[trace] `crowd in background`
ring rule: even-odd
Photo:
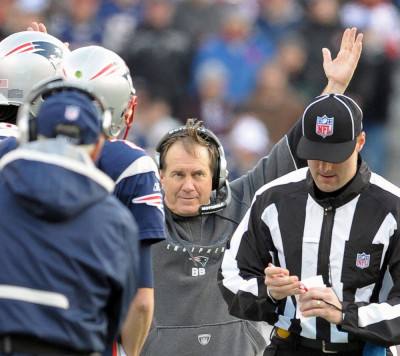
[[[1,0],[0,15],[0,40],[11,33],[26,29],[32,21],[43,21],[51,34],[68,43],[71,49],[90,44],[99,44],[115,51],[124,58],[131,71],[139,99],[134,127],[129,138],[151,153],[159,139],[167,130],[182,124],[187,117],[197,117],[219,136],[226,150],[231,179],[246,171],[277,142],[301,115],[307,102],[324,89],[321,47],[328,46],[334,56],[337,52],[344,27],[355,26],[364,33],[364,49],[359,65],[347,94],[354,98],[364,110],[364,125],[368,138],[363,154],[372,169],[399,184],[400,132],[400,68],[398,64],[400,56],[400,1],[370,0],[105,0]]]

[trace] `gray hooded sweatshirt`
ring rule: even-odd
[[[230,315],[226,304],[222,297],[217,282],[218,271],[226,245],[249,207],[256,191],[266,183],[306,164],[292,156],[301,132],[298,124],[291,132],[275,145],[269,156],[260,160],[254,169],[231,183],[232,199],[226,208],[214,214],[191,217],[179,217],[166,209],[166,219],[168,235],[166,240],[152,246],[155,296],[155,311],[152,327],[142,352],[141,356],[257,356],[262,355],[269,337],[270,328],[264,323],[258,323],[238,319]]]

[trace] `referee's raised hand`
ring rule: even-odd
[[[357,28],[353,27],[354,28],[348,28],[344,31],[341,42],[340,49],[335,58],[332,59],[331,51],[327,48],[322,48],[323,62],[323,66],[325,74],[328,80],[328,84],[322,94],[333,93],[344,93],[352,78],[361,55],[363,35],[362,33],[357,33]]]

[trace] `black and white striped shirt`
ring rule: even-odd
[[[392,345],[400,343],[400,249],[398,225],[400,218],[400,189],[378,175],[371,173],[365,163],[361,163],[356,176],[337,197],[319,200],[315,197],[312,178],[307,167],[297,170],[267,184],[258,191],[249,210],[237,229],[224,256],[219,275],[220,286],[231,314],[244,319],[261,320],[311,339],[322,339],[328,342],[345,343],[355,340],[371,341],[379,344]],[[332,287],[343,304],[345,319],[340,327],[316,317],[300,319],[296,314],[296,301],[294,297],[289,297],[275,304],[267,295],[264,283],[264,270],[269,262],[288,269],[291,275],[296,275],[301,279],[322,274],[325,284]]]

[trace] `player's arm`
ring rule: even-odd
[[[162,199],[159,182],[157,175],[157,168],[150,157],[144,156],[133,162],[122,175],[123,179],[117,179],[117,183],[115,193],[120,200],[125,204],[134,216],[139,228],[140,250],[141,261],[140,266],[141,271],[138,291],[130,306],[128,315],[123,326],[121,334],[122,340],[122,344],[126,353],[130,356],[135,356],[139,354],[148,334],[152,320],[154,308],[154,295],[152,275],[152,269],[150,249],[151,244],[155,243],[165,238],[165,223],[164,219]]]
[[[128,356],[135,356],[139,355],[148,334],[152,320],[154,308],[154,292],[152,280],[152,270],[151,261],[150,244],[146,241],[141,241],[140,246],[140,267],[141,275],[139,287],[135,296],[129,308],[129,311],[122,328],[121,334],[122,344],[124,349]]]
[[[151,324],[154,308],[154,288],[139,288],[130,306],[129,311],[121,332],[122,344],[125,351],[128,356],[138,356],[143,346],[149,331]]]

